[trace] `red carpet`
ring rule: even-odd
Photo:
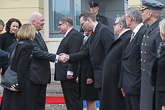
[[[47,96],[46,99],[46,103],[52,104],[50,103],[58,103],[56,104],[61,103],[65,103],[64,98],[65,97],[53,97]],[[3,97],[0,97],[0,103],[2,98]]]
[[[50,103],[48,104],[53,103],[65,103],[64,98],[65,97],[49,97],[51,96],[48,97],[47,95],[46,99],[46,103]]]

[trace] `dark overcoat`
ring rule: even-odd
[[[153,64],[151,78],[151,83],[154,87],[154,96],[153,105],[154,103],[153,108],[154,106],[153,110],[161,110],[162,106],[165,106],[165,82],[164,77],[165,79],[165,73],[164,75],[165,71],[165,46],[164,44],[164,49],[161,50],[162,52],[159,57],[156,58]]]
[[[88,57],[90,57],[90,62],[91,60],[92,67],[94,71],[94,87],[97,88],[101,88],[102,82],[103,66],[104,61],[106,56],[107,56],[108,52],[109,49],[111,45],[114,40],[114,36],[113,34],[107,26],[102,24],[101,22],[98,22],[94,31],[89,42],[89,45],[87,49],[83,51],[78,52],[78,53],[68,55],[70,56],[70,62],[74,62],[79,61]]]
[[[125,100],[123,96],[120,88],[118,88],[119,78],[120,78],[121,66],[121,60],[123,51],[125,47],[123,47],[123,45],[124,43],[129,41],[132,31],[130,30],[124,33],[114,42],[110,48],[109,52],[105,60],[103,68],[103,78],[101,95],[100,106],[100,110],[126,110]]]
[[[88,58],[85,59],[80,61],[79,72],[79,86],[80,98],[84,99],[82,100],[87,100],[92,101],[100,99],[98,97],[98,90],[94,88],[94,82],[92,84],[87,84],[87,78],[93,79],[93,82],[94,80],[94,73],[90,60],[89,56]],[[89,39],[84,43],[86,44],[83,44],[80,50],[81,51],[86,50],[84,49],[88,48],[88,42],[89,44],[90,36]]]
[[[19,90],[18,92],[14,92],[7,89],[4,89],[3,97],[3,101],[1,110],[29,110],[28,107],[29,106],[30,106],[28,102],[29,96],[29,85],[30,79],[29,81],[30,68],[30,64],[32,51],[33,47],[30,42],[26,41],[25,40],[23,44],[19,44],[16,50],[13,62],[11,64],[11,70],[17,72],[18,84],[18,85],[17,89]],[[15,46],[14,44],[11,50],[13,51],[13,47]]]

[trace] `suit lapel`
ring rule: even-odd
[[[36,37],[35,38],[40,46],[43,50],[47,50],[46,44],[42,42],[40,38],[38,37],[41,37],[36,34]]]
[[[130,43],[129,41],[128,44],[124,52],[124,56],[127,57],[125,56],[129,56],[130,52],[132,48],[131,48],[133,45],[135,41],[135,36]],[[137,36],[137,35],[136,34],[136,36]]]
[[[72,33],[73,30],[74,32],[74,28],[72,28],[65,37],[63,37],[62,41],[60,43],[59,47],[57,51],[57,54],[60,54],[59,51],[61,49],[61,45],[63,45],[63,44],[67,39],[68,41],[68,37],[69,38],[71,33]]]
[[[138,31],[134,37],[130,43],[129,41],[129,45],[128,43],[126,50],[125,48],[124,54],[125,56],[123,57],[128,57],[129,56],[132,49],[135,44],[136,46],[136,43],[140,34],[140,33],[143,29],[144,25],[142,26],[141,27]]]
[[[95,30],[92,34],[91,36],[90,47],[89,46],[91,55],[94,51],[95,46],[97,43],[100,36],[99,37],[97,32],[99,32],[99,29],[101,25],[99,21],[95,29]]]

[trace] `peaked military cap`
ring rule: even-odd
[[[99,5],[99,1],[93,0],[91,0],[87,3],[91,6],[89,7],[98,7]]]
[[[141,6],[141,10],[149,9],[154,10],[160,10],[161,11],[164,7],[165,9],[165,5],[160,2],[156,0],[142,0],[143,6]]]

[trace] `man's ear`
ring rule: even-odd
[[[67,21],[66,24],[67,28],[69,25],[69,23]]]
[[[130,16],[130,23],[133,19],[132,16]]]
[[[122,30],[123,29],[123,25],[121,25],[123,24],[119,25],[119,29]]]
[[[152,12],[150,10],[148,13],[148,17],[150,18],[152,16]]]
[[[35,24],[35,20],[32,20],[31,23],[32,24],[34,25]]]
[[[99,6],[98,9],[99,11]]]
[[[87,20],[90,24],[92,20],[91,19],[91,18],[87,18]]]

